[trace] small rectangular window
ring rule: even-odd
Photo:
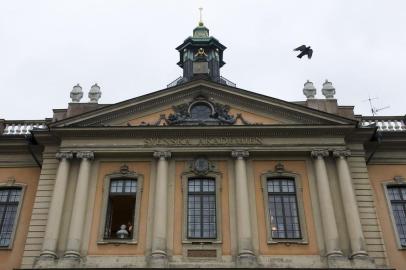
[[[271,235],[273,239],[301,239],[301,232],[299,220],[296,193],[295,180],[286,178],[279,179],[273,178],[267,178],[268,207],[270,219]]]
[[[1,188],[0,191],[0,247],[6,247],[10,246],[11,237],[13,232],[17,211],[21,196],[21,188]]]
[[[107,207],[106,224],[104,236],[104,239],[133,239],[133,229],[135,210],[137,186],[137,179],[115,179],[110,182],[108,203]]]
[[[390,202],[392,208],[392,212],[399,238],[401,247],[406,247],[406,185],[398,185],[394,186],[387,186],[387,191]]]
[[[216,184],[214,179],[210,178],[190,178],[188,181],[188,194],[187,207],[188,211],[187,216],[187,226],[188,238],[193,239],[214,239],[217,237],[216,205]]]

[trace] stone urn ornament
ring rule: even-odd
[[[313,84],[313,83],[308,80],[307,81],[304,85],[303,92],[307,99],[314,99],[317,91]]]
[[[97,83],[93,85],[90,90],[88,96],[90,100],[90,103],[98,103],[99,98],[100,100],[101,94],[100,88],[97,84]]]
[[[324,80],[326,81],[323,84],[322,93],[326,98],[327,99],[334,99],[334,96],[336,92],[334,86],[333,88],[332,82],[327,81],[329,80]]]
[[[70,93],[70,98],[71,98],[73,103],[77,103],[80,102],[80,101],[83,96],[83,94],[82,87],[78,84],[74,86]]]

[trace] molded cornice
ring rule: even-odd
[[[269,115],[276,115],[289,119],[293,122],[308,124],[357,124],[356,120],[350,119],[309,108],[304,106],[263,95],[249,91],[204,80],[196,80],[174,87],[161,90],[111,105],[50,124],[50,127],[77,126],[101,126],[119,118],[144,111],[161,106],[174,105],[187,99],[192,99],[199,95],[204,95],[210,98],[221,100],[223,102],[242,106],[248,108],[254,108],[259,111]]]

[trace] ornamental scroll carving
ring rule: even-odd
[[[196,98],[191,102],[178,105],[172,107],[175,113],[168,115],[167,121],[169,125],[231,125],[235,123],[236,119],[234,116],[229,114],[230,107],[227,105],[219,103],[213,103],[209,101],[204,97],[201,96]],[[203,116],[198,114],[193,114],[192,111],[196,106],[200,106],[207,110],[207,115]]]

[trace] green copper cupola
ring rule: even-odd
[[[193,36],[187,38],[181,45],[176,48],[179,52],[180,56],[180,60],[177,64],[183,69],[183,75],[182,82],[189,81],[198,78],[203,78],[222,83],[222,79],[220,75],[220,69],[225,63],[223,60],[223,51],[227,48],[220,43],[217,39],[209,35],[209,29],[205,27],[202,21],[200,21],[197,27],[193,31]]]

